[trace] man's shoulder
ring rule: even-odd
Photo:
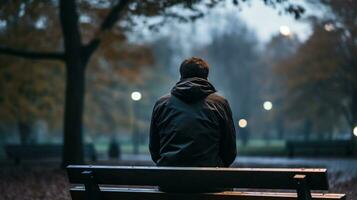
[[[228,100],[222,96],[221,96],[217,94],[212,94],[207,97],[208,101],[212,103],[216,107],[217,111],[222,115],[220,116],[227,116],[223,119],[227,119],[226,117],[229,116],[233,115],[232,114],[230,106]]]
[[[167,94],[163,96],[162,96],[159,98],[158,99],[155,104],[155,108],[156,107],[165,103],[171,98],[171,94]]]
[[[213,102],[215,103],[228,104],[227,98],[226,100],[223,96],[222,96],[216,93],[212,93],[214,94],[210,94],[207,98],[208,100]]]
[[[157,102],[159,102],[166,101],[171,98],[171,94],[169,93],[170,94],[166,94],[158,98]]]
[[[167,94],[163,96],[159,97],[155,104],[153,109],[153,118],[155,118],[154,116],[155,116],[163,110],[166,106],[165,106],[170,98],[171,98],[171,94]]]

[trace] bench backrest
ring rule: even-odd
[[[293,179],[298,175],[305,176],[306,184],[309,190],[328,190],[327,173],[326,169],[309,169],[269,168],[203,168],[163,167],[147,167],[109,166],[72,165],[71,165],[67,169],[70,184],[83,184],[88,180],[85,174],[91,173],[96,184],[119,185],[156,186],[182,187],[189,188],[198,186],[203,187],[214,188],[218,187],[231,188],[278,189],[290,189],[295,190],[297,187],[297,182]]]

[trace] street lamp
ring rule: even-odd
[[[284,36],[290,36],[291,35],[291,31],[289,27],[285,25],[279,27],[281,28],[279,29],[281,34]]]
[[[332,23],[328,23],[324,25],[324,29],[329,32],[334,30],[335,28],[335,27]]]
[[[240,119],[238,122],[239,127],[241,128],[245,128],[248,124],[248,123],[246,119]]]
[[[354,137],[355,135],[357,138],[357,126],[355,126],[353,130]]]
[[[133,101],[137,101],[141,100],[142,96],[142,94],[140,93],[141,92],[135,91],[131,93],[131,98]]]
[[[139,137],[140,139],[139,131],[137,125],[136,119],[137,120],[136,114],[137,116],[136,110],[138,110],[137,106],[139,106],[139,104],[137,103],[133,103],[132,106],[132,132],[133,139],[132,137],[133,143],[133,152],[134,154],[138,154],[139,152],[139,144],[140,146]],[[141,99],[142,98],[142,94],[141,93],[137,91],[133,91],[131,94],[131,99],[135,102],[139,102]],[[134,105],[135,104],[137,105]]]
[[[273,105],[271,101],[265,101],[263,104],[263,108],[268,111],[272,109],[273,107]]]

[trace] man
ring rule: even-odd
[[[153,110],[150,131],[150,138],[149,147],[152,159],[159,166],[207,167],[227,167],[231,165],[236,156],[236,141],[235,130],[230,107],[227,100],[215,93],[216,91],[212,84],[208,82],[209,65],[203,60],[195,57],[186,60],[181,64],[180,69],[181,80],[171,89],[171,94],[161,97],[156,103]]]

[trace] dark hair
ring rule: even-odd
[[[205,79],[207,79],[209,71],[209,66],[207,62],[200,58],[196,57],[192,57],[192,58],[187,59],[182,62],[180,68],[181,79],[188,78],[197,77]]]

